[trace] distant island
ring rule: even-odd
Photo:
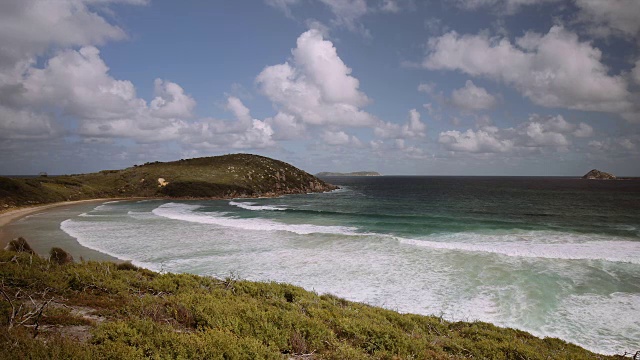
[[[151,162],[120,170],[104,170],[96,173],[56,176],[42,176],[34,178],[18,178],[0,177],[0,211],[16,207],[68,201],[104,198],[182,198],[197,199],[252,197],[270,197],[288,194],[305,194],[311,192],[322,192],[337,189],[337,187],[327,183],[304,171],[282,161],[251,154],[231,154],[221,156],[186,159],[169,162]]]
[[[335,176],[382,176],[380,173],[371,171],[359,171],[357,172],[342,173],[340,172],[321,172],[316,174],[316,176],[320,177]]]
[[[582,177],[582,179],[597,180],[616,180],[617,178],[615,175],[597,170],[598,169],[593,169],[590,171]]]

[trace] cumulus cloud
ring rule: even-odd
[[[347,67],[337,53],[336,49],[330,41],[324,40],[320,32],[312,29],[300,35],[297,41],[297,47],[293,49],[291,62],[266,67],[256,78],[256,82],[261,92],[274,103],[280,112],[291,115],[303,123],[316,125],[367,126],[374,125],[378,121],[374,116],[360,109],[370,101],[366,95],[359,90],[359,80],[351,75],[351,69]]]
[[[490,38],[487,34],[473,35],[460,35],[455,32],[450,32],[439,37],[431,38],[428,43],[429,51],[422,64],[425,68],[433,70],[457,70],[472,76],[485,77],[514,87],[536,104],[547,107],[560,107],[579,110],[617,113],[631,121],[640,121],[640,113],[637,107],[630,99],[631,95],[627,89],[625,79],[621,76],[609,75],[607,67],[601,62],[602,52],[587,42],[581,42],[576,35],[560,26],[553,26],[547,34],[528,32],[513,44],[506,38],[500,37]]]
[[[464,87],[453,91],[451,97],[451,103],[456,107],[468,111],[486,110],[492,108],[496,105],[497,101],[496,97],[487,92],[487,90],[481,87],[476,86],[471,80],[467,80]]]
[[[384,12],[393,13],[398,13],[402,11],[407,9],[411,10],[415,9],[415,5],[414,0],[382,0],[379,6],[380,11]]]
[[[98,10],[104,11],[110,3],[122,3],[138,5],[146,4],[146,0],[105,0],[98,2],[91,0],[69,0],[49,1],[27,0],[8,0],[0,2],[0,73],[0,126],[4,137],[15,139],[49,138],[62,134],[61,127],[56,121],[54,114],[48,111],[57,108],[57,104],[43,110],[43,105],[50,104],[53,99],[63,100],[71,114],[83,110],[85,114],[90,113],[90,103],[85,106],[72,100],[58,97],[69,88],[65,88],[66,76],[71,76],[75,78],[75,74],[58,72],[59,77],[54,80],[54,74],[33,67],[37,57],[52,49],[89,45],[102,44],[108,41],[126,38],[126,33],[119,27],[108,22]],[[133,88],[129,82],[114,83],[115,87],[107,90],[125,96]],[[69,59],[57,59],[51,61],[51,66],[61,70]],[[93,47],[88,46],[80,56],[92,56]],[[82,97],[83,88],[77,88],[74,98]],[[99,116],[104,108],[99,106],[96,110]]]
[[[226,108],[235,115],[235,120],[225,120],[209,118],[201,119],[185,124],[179,130],[179,140],[182,145],[188,148],[204,149],[208,150],[215,149],[229,148],[238,149],[262,149],[276,146],[274,139],[274,131],[268,121],[263,121],[255,119],[251,116],[250,111],[237,97],[230,96],[227,100]]]
[[[526,6],[539,4],[549,2],[555,2],[559,0],[455,0],[456,5],[461,8],[467,10],[476,10],[480,8],[489,8],[500,14],[513,14],[517,12],[522,8]]]
[[[274,140],[289,140],[301,138],[306,135],[306,126],[300,122],[292,115],[280,112],[278,112],[274,117],[266,118],[265,122],[271,126],[274,130]]]
[[[633,81],[637,84],[640,85],[640,60],[639,60],[637,61],[636,61],[633,69],[632,70],[631,76]]]
[[[130,81],[114,79],[109,73],[109,69],[100,56],[99,50],[91,45],[79,49],[62,51],[48,60],[43,68],[29,68],[19,83],[21,90],[20,102],[27,108],[44,109],[54,108],[79,120],[78,133],[89,137],[129,137],[141,141],[157,141],[175,139],[185,119],[191,117],[195,102],[179,85],[169,81],[157,79],[154,88],[156,97],[149,104],[143,99],[137,97],[135,87]]]
[[[580,123],[578,126],[572,133],[575,137],[582,138],[590,137],[594,135],[594,128],[589,125],[584,123]]]
[[[50,1],[28,0],[3,0],[0,5],[0,68],[11,68],[19,61],[41,54],[51,46],[66,47],[102,44],[107,41],[121,39],[126,37],[125,32],[119,27],[110,23],[95,10],[90,7],[99,3],[94,0],[62,0]],[[104,0],[99,2],[101,6],[111,3],[143,4],[147,1],[137,0]]]
[[[531,115],[528,121],[511,128],[500,129],[494,126],[482,126],[476,130],[469,129],[463,132],[453,130],[439,133],[438,141],[445,149],[453,151],[475,153],[500,153],[518,151],[529,151],[533,149],[547,148],[564,149],[571,145],[570,137],[588,137],[593,135],[593,128],[585,123],[574,124],[566,121],[561,115],[544,117],[537,115]]]
[[[575,4],[580,10],[578,14],[578,20],[589,25],[588,31],[592,34],[605,37],[615,35],[637,39],[640,32],[640,2],[636,0],[620,0],[612,1],[590,0],[575,0]]]
[[[182,87],[175,83],[159,79],[154,80],[154,89],[156,96],[150,103],[151,113],[154,116],[162,118],[188,118],[192,116],[192,111],[196,104],[195,100],[185,93]]]
[[[374,134],[378,137],[382,138],[403,139],[407,139],[425,137],[427,126],[420,120],[421,116],[419,112],[415,109],[411,109],[409,112],[409,118],[407,122],[401,125],[389,122],[379,122],[374,128]]]
[[[608,158],[612,156],[623,158],[624,157],[634,156],[637,157],[640,153],[640,135],[628,135],[630,136],[608,137],[603,139],[590,141],[588,144],[591,155],[598,157],[603,157]]]
[[[495,129],[489,128],[475,131],[470,129],[464,132],[460,132],[456,130],[441,132],[437,141],[447,149],[453,151],[479,153],[506,152],[513,148],[513,141],[508,139],[500,139]]]
[[[322,133],[321,138],[329,145],[339,146],[354,145],[359,146],[363,143],[355,136],[349,135],[343,131],[329,131],[327,130]]]
[[[48,115],[34,112],[27,110],[18,110],[3,106],[0,106],[0,140],[5,139],[47,139],[59,135],[62,131],[52,120]]]

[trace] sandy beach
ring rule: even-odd
[[[60,202],[30,207],[19,208],[0,213],[0,248],[4,248],[12,239],[21,234],[15,234],[7,229],[9,225],[25,217],[54,209],[58,210],[66,207],[70,207],[83,204],[102,203],[100,202],[115,201],[138,200],[141,198],[103,198],[99,199],[94,199]],[[78,245],[68,249],[71,253],[77,253],[80,247],[82,252],[86,257],[87,253],[94,255],[89,257],[99,260],[116,260],[106,255],[92,251],[94,250],[87,249],[76,243]],[[47,246],[50,245],[45,239],[27,238],[28,242],[35,248],[40,247],[41,243],[47,243]]]

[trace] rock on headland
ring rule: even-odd
[[[596,169],[593,169],[586,174],[582,177],[583,179],[598,180],[614,180],[618,178],[612,174],[600,171]]]

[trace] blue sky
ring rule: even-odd
[[[0,174],[76,173],[126,167],[146,162],[244,152],[259,154],[287,161],[310,172],[374,170],[386,174],[423,175],[581,175],[594,168],[625,176],[640,176],[640,1],[633,0],[466,0],[444,1],[376,0],[153,1],[141,0],[7,0],[0,3]]]

